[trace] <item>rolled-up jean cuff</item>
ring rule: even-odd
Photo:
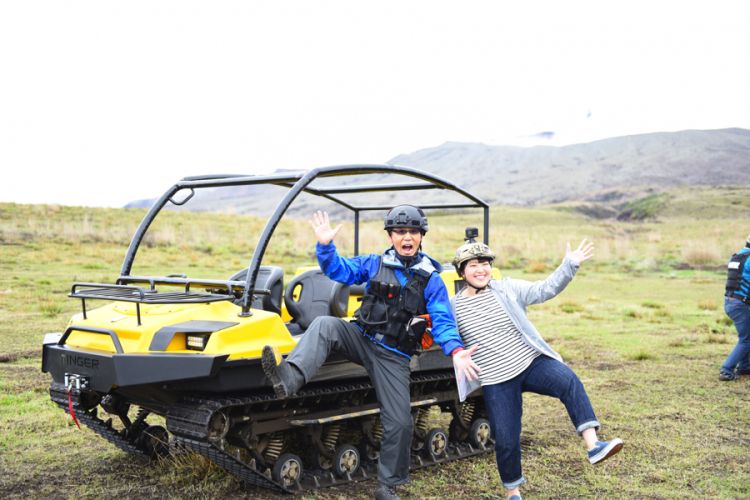
[[[503,486],[508,490],[511,490],[516,488],[526,483],[527,482],[523,474],[520,478],[514,481],[509,483],[503,482]]]
[[[600,425],[599,421],[593,420],[592,421],[588,421],[582,424],[577,427],[576,431],[579,436],[581,435],[583,431],[590,428],[594,428],[599,431]]]

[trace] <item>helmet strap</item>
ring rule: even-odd
[[[403,256],[397,251],[393,245],[388,249],[393,251],[398,260],[407,268],[414,264],[419,258],[419,252],[413,256]],[[421,252],[421,244],[419,249]]]
[[[404,256],[395,251],[397,258],[403,263],[406,268],[408,268],[415,263],[418,257],[417,253],[413,256]]]
[[[469,287],[474,289],[476,293],[483,291],[487,289],[489,285],[489,281],[488,284],[480,288],[474,286],[464,279],[464,280]]]

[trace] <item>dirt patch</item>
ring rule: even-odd
[[[1,364],[0,367],[0,378],[6,385],[6,392],[12,394],[16,394],[29,391],[40,392],[45,392],[49,386],[50,382],[50,376],[42,372],[39,366],[27,365]]]
[[[597,384],[598,388],[602,389],[621,390],[630,388],[634,384],[621,380],[611,380]]]
[[[0,363],[5,363],[14,362],[20,359],[28,359],[38,357],[40,352],[39,349],[34,349],[35,350],[20,351],[12,353],[4,353],[0,354]]]
[[[603,363],[596,363],[590,366],[594,369],[602,371],[609,371],[616,370],[621,368],[623,367],[619,364],[602,362]]]

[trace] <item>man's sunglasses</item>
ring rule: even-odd
[[[413,228],[406,229],[402,228],[397,228],[399,229],[393,229],[392,232],[400,236],[403,236],[407,234],[407,233],[413,236],[420,234],[422,233],[419,229]]]

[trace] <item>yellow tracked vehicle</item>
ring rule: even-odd
[[[210,176],[185,178],[170,188],[151,208],[133,236],[116,283],[73,283],[69,296],[81,302],[82,312],[73,318],[64,332],[44,336],[42,369],[51,375],[50,399],[82,423],[125,452],[151,457],[166,454],[175,446],[192,449],[249,484],[290,493],[374,477],[382,429],[375,392],[364,369],[344,359],[330,357],[314,379],[292,398],[277,399],[260,366],[262,346],[273,345],[282,355],[290,352],[313,319],[322,315],[350,318],[364,290],[333,282],[316,269],[299,272],[285,288],[282,268],[264,263],[264,255],[274,231],[293,201],[303,192],[322,197],[354,213],[354,254],[359,254],[360,214],[389,209],[390,205],[346,201],[346,195],[361,199],[362,194],[438,190],[460,197],[461,202],[422,204],[422,209],[478,209],[482,212],[484,242],[488,241],[489,209],[485,202],[448,181],[412,168],[380,165],[356,165],[313,169],[307,172],[261,176]],[[139,276],[130,274],[134,259],[154,218],[169,205],[184,205],[197,191],[270,184],[288,189],[262,230],[248,267],[225,279],[194,279],[183,275]],[[436,347],[428,347],[412,359],[411,393],[414,423],[412,469],[484,453],[490,450],[490,434],[481,399],[476,393],[460,404],[451,361]],[[430,408],[453,414],[449,429],[430,428],[427,418]],[[463,284],[451,267],[441,273],[451,295]],[[361,179],[389,173],[409,182],[368,184]],[[164,426],[147,423],[149,415],[163,416]]]

